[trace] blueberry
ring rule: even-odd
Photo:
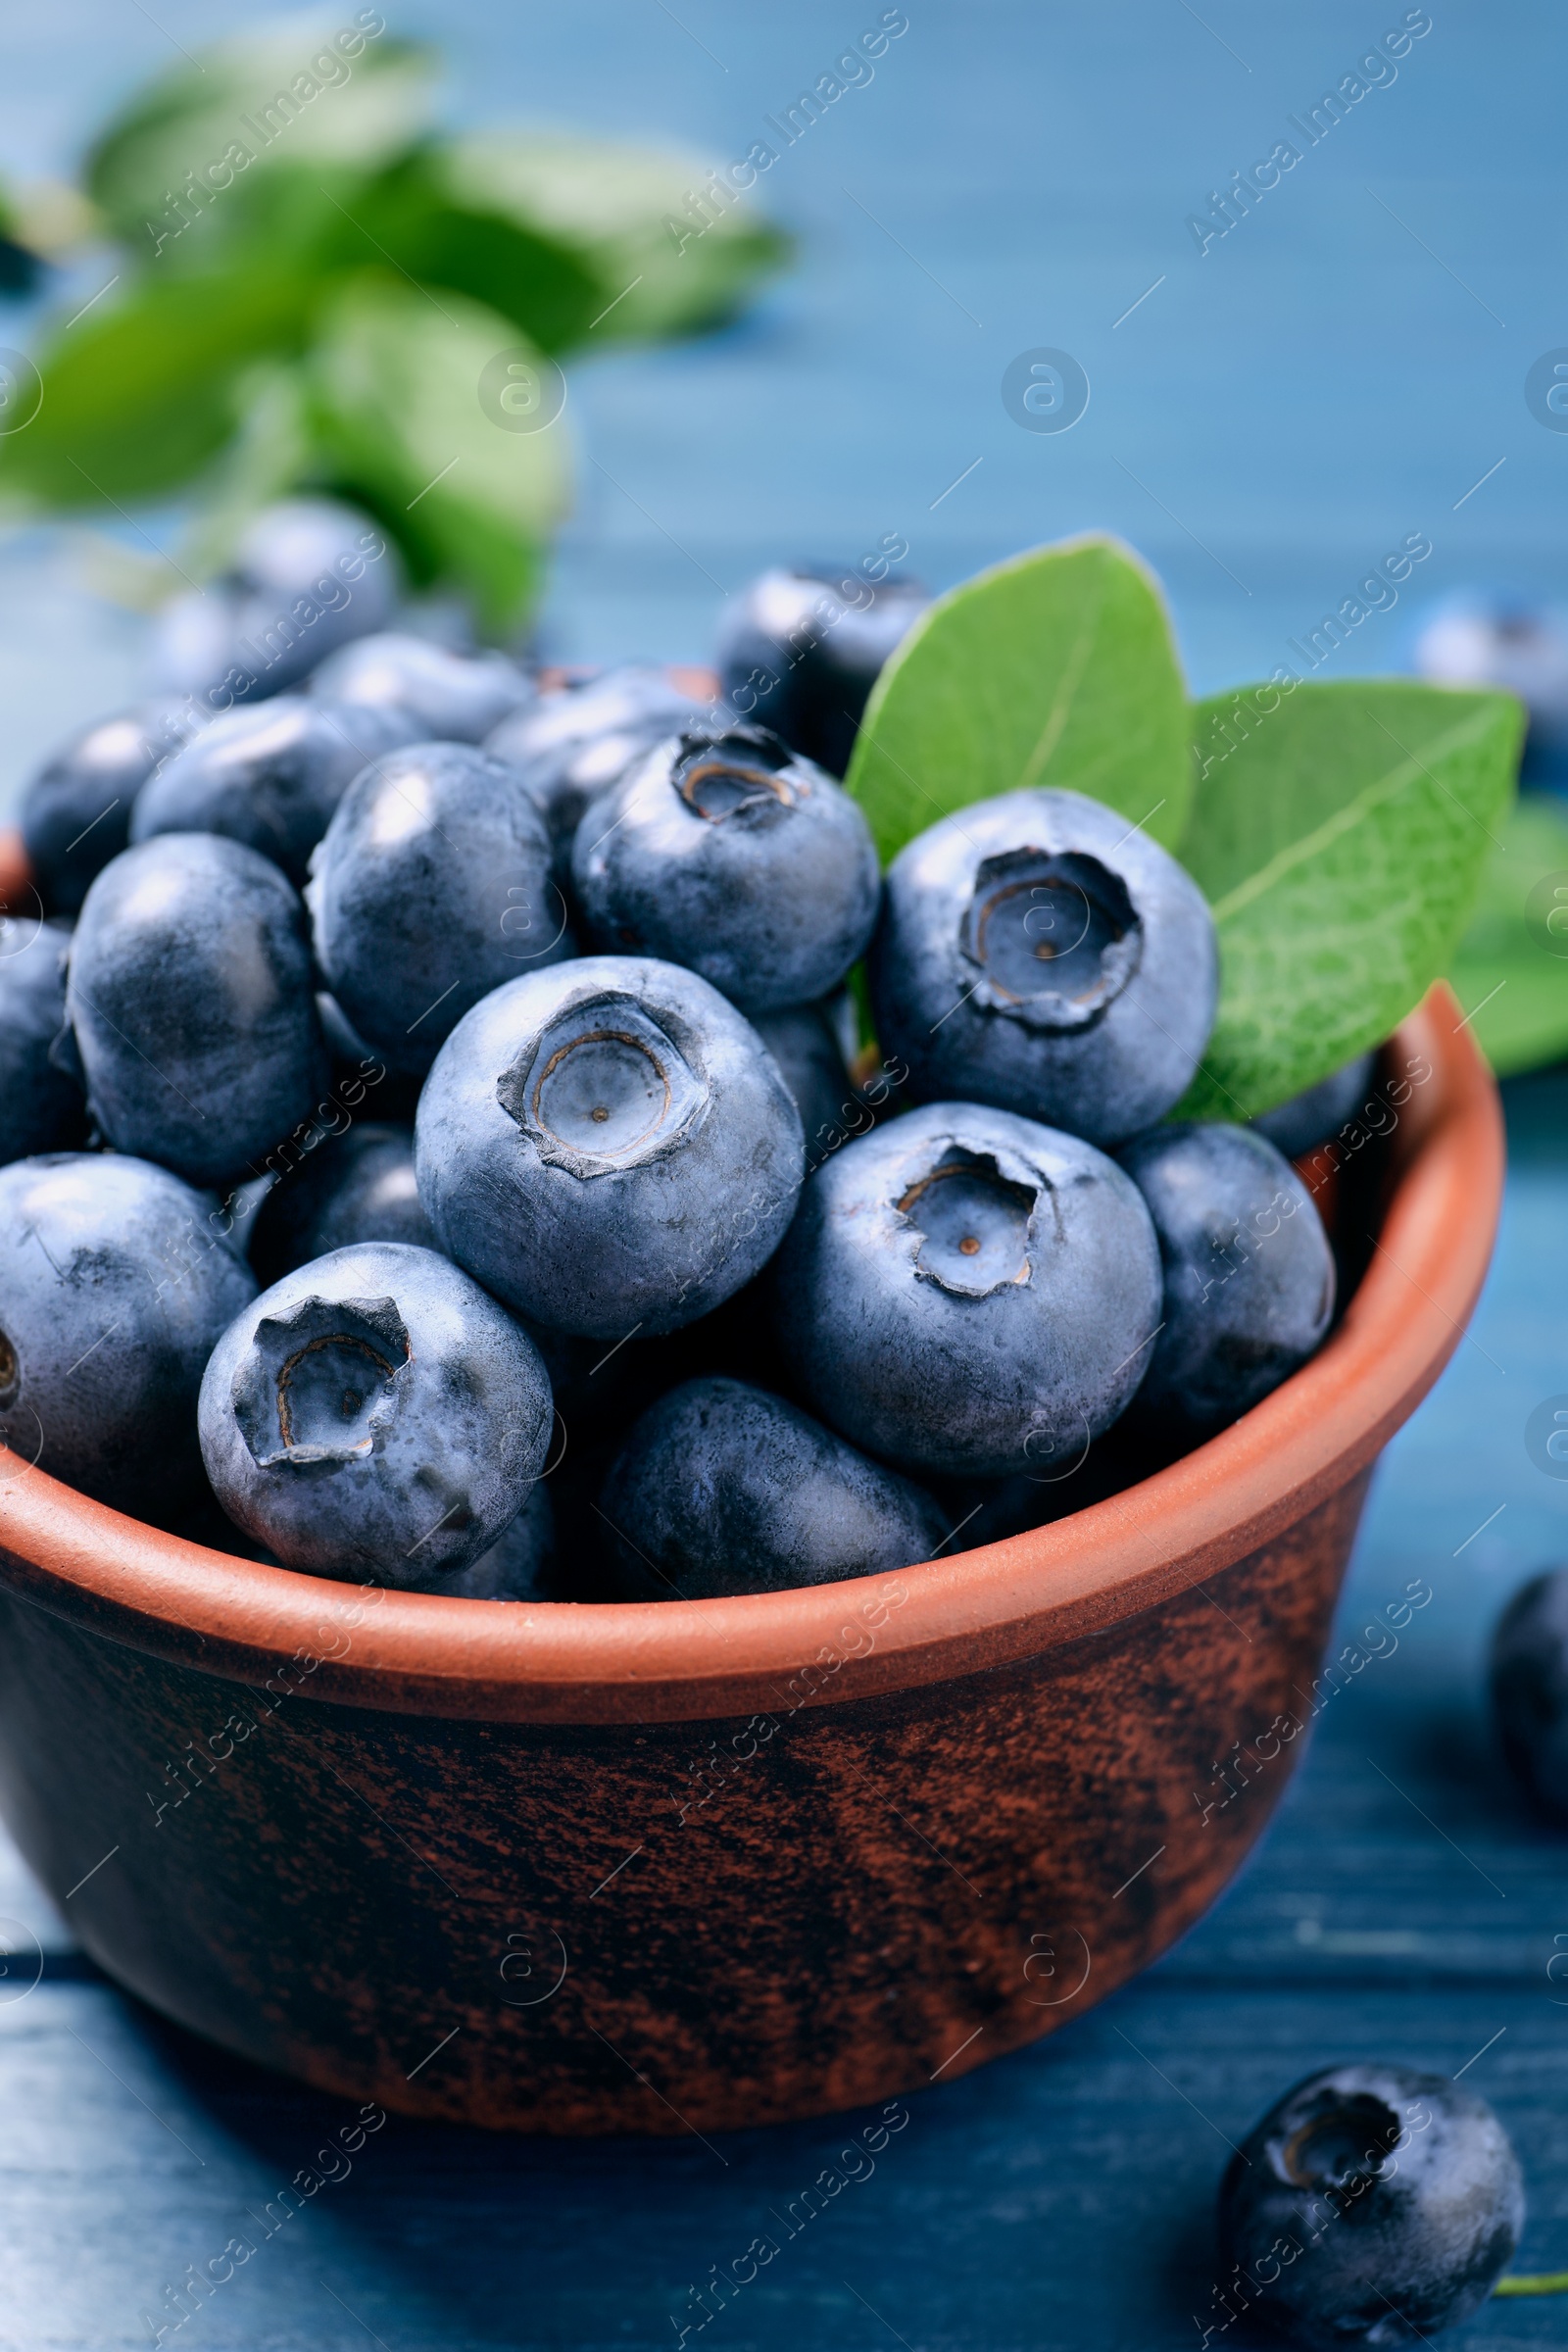
[[[356,1243],[396,1242],[434,1249],[434,1237],[418,1200],[415,1178],[412,1127],[365,1123],[318,1143],[299,1167],[273,1186],[260,1208],[250,1248],[251,1260],[263,1285],[271,1284],[304,1264]]]
[[[323,663],[311,677],[310,692],[329,701],[395,710],[407,715],[420,739],[478,744],[508,716],[532,705],[537,691],[530,678],[501,652],[462,653],[417,636],[390,632],[359,640]]]
[[[928,593],[914,581],[890,577],[877,584],[857,576],[853,566],[768,570],[743,591],[722,633],[719,661],[723,688],[734,709],[776,731],[792,748],[843,776],[869,693],[884,663],[929,603]]]
[[[1526,2212],[1520,2168],[1502,2126],[1487,2103],[1444,2077],[1390,2065],[1347,2065],[1312,2074],[1289,2091],[1250,2132],[1227,2169],[1218,2200],[1221,2259],[1240,2268],[1243,2283],[1226,2282],[1225,2302],[1248,2302],[1295,2341],[1325,2348],[1411,2344],[1465,2317],[1485,2300],[1515,2250]]]
[[[550,844],[543,820],[510,766],[466,744],[424,742],[389,756],[362,773],[345,795],[313,859],[307,898],[313,913],[316,956],[330,992],[350,1024],[399,1069],[427,1070],[442,1041],[473,1004],[503,982],[573,954],[563,900],[551,877]]]
[[[1075,793],[1029,788],[965,808],[908,843],[888,872],[884,917],[869,962],[872,997],[880,1042],[908,1062],[919,1095],[979,1099],[1111,1146],[1151,1125],[1177,1102],[1194,1074],[1213,1021],[1219,972],[1212,920],[1200,889],[1171,857],[1120,814]]]
[[[50,1054],[66,1021],[64,966],[72,936],[64,926],[0,917],[0,1162],[70,1148],[86,1140],[83,1095],[77,1080]]]
[[[521,786],[543,813],[551,838],[555,870],[560,884],[569,889],[572,848],[577,829],[589,807],[622,780],[628,769],[652,751],[666,730],[626,728],[571,740],[514,761]],[[487,738],[486,748],[497,758],[511,758],[502,748],[510,731],[509,721]]]
[[[137,796],[129,827],[132,842],[171,832],[213,832],[247,844],[275,861],[298,888],[305,882],[311,852],[322,836],[348,785],[368,763],[414,741],[416,731],[408,716],[396,710],[325,703],[299,696],[280,696],[223,713],[164,764]]]
[[[402,586],[398,561],[369,515],[329,499],[296,498],[262,509],[244,530],[232,566],[205,586],[173,600],[160,616],[155,659],[166,682],[202,700],[214,712],[293,688],[334,650],[387,623]]]
[[[1376,1061],[1375,1051],[1357,1056],[1314,1085],[1250,1123],[1289,1159],[1298,1159],[1331,1138],[1363,1107],[1373,1083]]]
[[[444,1046],[421,1094],[415,1133],[419,1195],[443,1248],[522,1315],[564,1332],[612,1340],[670,1331],[701,1316],[741,1288],[772,1253],[793,1213],[804,1171],[800,1120],[777,1069],[748,1022],[697,974],[654,959],[589,957],[509,983],[474,1006]]]
[[[201,1387],[199,1416],[201,1450],[214,1491],[229,1515],[286,1565],[315,1574],[402,1586],[464,1569],[494,1544],[518,1511],[544,1463],[553,1421],[549,1380],[536,1348],[513,1318],[461,1270],[435,1251],[396,1243],[369,1243],[338,1250],[276,1282],[232,1321],[213,1350]]]
[[[1558,1567],[1537,1575],[1513,1595],[1497,1623],[1492,1647],[1490,1683],[1494,1714],[1505,1759],[1521,1785],[1544,1810],[1568,1819],[1568,1567]]]
[[[406,1589],[456,1597],[524,1602],[572,1597],[560,1584],[553,1505],[545,1483],[539,1479],[530,1489],[521,1509],[492,1546],[465,1568],[451,1575],[430,1577]]]
[[[863,1576],[926,1560],[949,1534],[948,1523],[934,1499],[910,1482],[876,1463],[795,1407],[757,1387],[719,1376],[688,1381],[640,1418],[606,1483],[601,1508],[612,1526],[620,1582],[628,1598],[649,1600],[780,1591]]]
[[[811,1176],[773,1272],[778,1328],[785,1352],[813,1409],[854,1443],[912,1470],[989,1477],[1046,1473],[1073,1462],[1127,1405],[1144,1369],[1146,1345],[1159,1320],[1159,1253],[1147,1209],[1131,1179],[1088,1143],[997,1109],[954,1102],[917,1109],[842,1148]]]
[[[1144,1196],[1157,1235],[1163,1271],[1162,1328],[1149,1352],[1137,1407],[1139,1419],[1163,1424],[1198,1442],[1247,1412],[1315,1351],[1329,1328],[1336,1296],[1334,1257],[1311,1196],[1287,1159],[1257,1131],[1237,1126],[1178,1124],[1155,1129],[1122,1149],[1121,1162]]]
[[[1469,588],[1458,590],[1431,608],[1415,633],[1414,665],[1421,675],[1439,684],[1463,688],[1495,687],[1513,693],[1524,705],[1528,715],[1525,777],[1560,784],[1568,760],[1568,623],[1562,612],[1514,594]]]
[[[144,704],[83,728],[54,752],[24,789],[20,826],[34,881],[47,908],[74,914],[96,873],[126,847],[133,801],[163,760],[188,740],[199,722],[187,702],[172,700]]]
[[[159,1160],[196,1184],[257,1173],[264,1153],[313,1108],[325,1076],[325,1057],[310,988],[310,958],[301,901],[276,866],[250,848],[213,834],[159,835],[121,854],[93,883],[83,906],[69,957],[67,1004],[94,1118],[112,1146]]]
[[[134,1513],[181,1499],[201,1485],[194,1410],[205,1362],[222,1331],[255,1293],[255,1280],[228,1239],[228,1220],[214,1195],[196,1191],[163,1168],[118,1153],[66,1153],[17,1161],[0,1170],[0,1436],[14,1454],[107,1503]]]
[[[861,956],[875,923],[881,886],[876,854],[863,814],[827,774],[761,728],[737,726],[672,735],[627,771],[619,785],[591,806],[580,824],[571,861],[574,886],[590,935],[603,951],[650,954],[693,968],[748,1012],[768,1010],[827,995]]]
[[[713,716],[713,706],[697,700],[678,685],[666,670],[650,665],[628,664],[594,674],[581,682],[545,693],[533,704],[504,720],[486,740],[486,750],[520,766],[544,755],[583,746],[593,738],[613,733],[638,733],[654,740]]]
[[[849,1134],[869,1123],[869,1114],[859,1105],[832,1024],[819,1004],[798,1004],[753,1015],[755,1028],[778,1065],[802,1118],[808,1172]]]

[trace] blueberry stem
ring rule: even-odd
[[[1493,2290],[1494,2296],[1517,2296],[1540,2295],[1568,2292],[1568,2271],[1554,2273],[1508,2276],[1498,2280]]]

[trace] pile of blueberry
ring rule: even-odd
[[[481,1597],[656,1598],[786,1589],[903,1565],[1055,1516],[1248,1411],[1320,1345],[1335,1307],[1335,1264],[1310,1196],[1289,1161],[1345,1115],[1314,1097],[1261,1128],[1163,1124],[1197,1070],[1216,1007],[1215,931],[1194,881],[1136,825],[1077,793],[1032,788],[978,801],[913,839],[883,876],[863,814],[837,779],[875,672],[921,604],[906,583],[847,599],[826,575],[771,573],[755,587],[730,636],[719,703],[638,666],[547,686],[506,657],[335,619],[324,660],[232,684],[223,711],[188,692],[86,727],[33,778],[23,816],[39,905],[0,938],[0,1433],[13,1451],[109,1503],[221,1545],[239,1529],[255,1555],[312,1573]],[[277,590],[291,545],[361,544],[365,517],[297,505],[253,537],[224,626]],[[857,1057],[849,978],[859,966],[877,1048]]]

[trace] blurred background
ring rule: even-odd
[[[453,0],[387,10],[389,34],[438,42],[446,59],[437,111],[457,128],[520,122],[687,149],[695,183],[766,138],[783,151],[754,192],[762,212],[795,239],[795,258],[714,334],[567,359],[573,489],[538,622],[541,647],[558,659],[709,658],[722,603],[769,561],[856,557],[890,532],[908,540],[908,567],[938,589],[1021,547],[1089,527],[1123,533],[1164,577],[1195,691],[1267,673],[1409,532],[1432,541],[1400,603],[1354,628],[1321,675],[1405,665],[1411,602],[1474,580],[1551,598],[1559,592],[1566,437],[1530,413],[1524,378],[1564,325],[1556,113],[1567,31],[1542,0],[1518,0],[1505,19],[1460,0],[1312,147],[1292,127],[1406,11],[1246,0],[1120,0],[1116,8],[915,0],[867,79],[844,91],[792,146],[768,129],[883,10],[811,0],[780,13],[712,0],[592,0],[514,11]],[[171,513],[123,501],[135,524],[105,506],[65,533],[12,532],[0,555],[0,796],[63,729],[141,688],[145,617],[87,589],[97,572],[81,529],[118,539],[137,560],[176,539]],[[68,0],[11,17],[0,78],[0,168],[11,190],[74,176],[91,137],[132,90],[234,30],[302,20],[225,0]],[[1008,363],[1040,347],[1068,352],[1090,380],[1088,409],[1070,431],[1024,430],[1003,403]],[[1188,219],[1285,139],[1303,159],[1201,255]],[[68,318],[110,274],[103,247],[46,275],[42,307]],[[0,341],[36,346],[40,302],[0,307]]]

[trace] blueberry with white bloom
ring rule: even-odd
[[[136,843],[167,832],[213,832],[244,843],[270,857],[298,888],[306,879],[311,852],[322,836],[347,787],[366,765],[413,741],[418,731],[402,711],[282,695],[222,713],[166,762],[139,792],[132,814],[129,834]]]
[[[969,806],[933,825],[903,849],[886,877],[885,911],[868,966],[878,1037],[908,1063],[921,1096],[978,1099],[1079,1134],[1103,1147],[1125,1140],[1161,1118],[1186,1092],[1208,1038],[1217,1001],[1218,961],[1212,918],[1200,888],[1171,856],[1118,812],[1072,792],[1027,788]]]
[[[1136,1408],[1139,1418],[1198,1443],[1250,1409],[1313,1353],[1327,1333],[1336,1297],[1334,1256],[1311,1196],[1288,1160],[1256,1130],[1229,1124],[1177,1124],[1158,1127],[1122,1149],[1120,1162],[1142,1192],[1158,1237],[1163,1272],[1162,1327],[1150,1351]]]
[[[395,1241],[433,1249],[434,1238],[419,1201],[415,1177],[412,1126],[366,1122],[317,1143],[300,1164],[271,1187],[257,1215],[248,1252],[262,1282],[270,1284],[303,1264],[355,1243]]]
[[[283,1277],[235,1318],[214,1348],[201,1386],[199,1420],[202,1452],[213,1489],[229,1515],[285,1565],[322,1576],[405,1586],[464,1569],[491,1546],[521,1508],[545,1459],[553,1422],[550,1383],[537,1349],[513,1317],[451,1261],[428,1249],[373,1242],[339,1250]]]
[[[81,1086],[53,1051],[65,1026],[65,961],[72,936],[64,926],[0,916],[0,1162],[72,1147],[85,1140],[85,1109]]]
[[[536,702],[506,719],[486,741],[487,751],[521,765],[542,755],[581,746],[597,736],[626,732],[646,735],[654,740],[713,717],[713,706],[688,692],[663,668],[649,664],[623,664],[542,694]]]
[[[780,1342],[809,1404],[853,1443],[911,1470],[985,1477],[1052,1473],[1080,1459],[1133,1397],[1160,1316],[1159,1251],[1144,1200],[1123,1171],[1087,1142],[997,1108],[950,1102],[924,1106],[844,1146],[809,1177],[794,1223],[770,1274]]]
[[[910,1481],[873,1461],[798,1408],[758,1387],[722,1376],[690,1380],[658,1401],[636,1423],[604,1487],[601,1508],[610,1525],[618,1580],[628,1599],[657,1600],[788,1590],[894,1570],[928,1559],[948,1536],[951,1524],[935,1500]]]
[[[556,1538],[555,1515],[548,1485],[543,1477],[534,1482],[520,1510],[493,1545],[466,1567],[447,1575],[431,1575],[405,1589],[452,1597],[493,1600],[516,1603],[572,1598],[570,1591],[563,1588]]]
[[[94,876],[126,846],[133,803],[160,763],[183,745],[200,724],[197,714],[186,700],[173,698],[137,706],[80,729],[50,755],[23,790],[20,826],[33,879],[47,909],[69,914],[77,911]]]
[[[302,903],[277,866],[254,850],[216,834],[163,834],[122,852],[92,883],[72,942],[66,1001],[92,1114],[114,1148],[160,1161],[194,1183],[216,1183],[259,1173],[267,1152],[314,1111],[326,1075],[325,1054],[311,991],[311,962]]]
[[[1368,1052],[1354,1057],[1328,1076],[1250,1123],[1289,1159],[1298,1158],[1337,1134],[1367,1102],[1375,1076],[1376,1053]]]
[[[721,635],[719,665],[724,691],[736,711],[772,729],[795,749],[839,775],[845,774],[866,700],[884,664],[930,602],[928,591],[910,579],[889,577],[874,583],[852,565],[769,569],[751,583],[735,601]]]
[[[1247,2287],[1226,2282],[1224,2293],[1297,2343],[1332,2352],[1421,2343],[1482,2306],[1515,2252],[1526,2217],[1519,2160],[1500,2122],[1487,2102],[1453,2080],[1401,2066],[1375,2063],[1334,2066],[1298,2082],[1248,2133],[1226,2169],[1218,2202],[1222,2261]],[[1224,2326],[1237,2314],[1223,2301]]]
[[[618,786],[591,806],[579,827],[571,864],[576,895],[593,942],[604,952],[647,954],[690,966],[750,1013],[795,1004],[829,994],[862,954],[875,924],[880,893],[878,860],[864,815],[830,776],[762,728],[738,725],[671,736],[626,772]]]
[[[803,1182],[801,1120],[775,1064],[750,1024],[696,973],[654,959],[591,956],[496,989],[467,1014],[444,1046],[421,1093],[415,1132],[418,1193],[442,1248],[524,1317],[564,1332],[612,1341],[672,1331],[701,1317],[744,1286],[768,1258],[787,1228]]]
[[[21,1160],[0,1169],[0,1437],[13,1455],[114,1506],[139,1515],[174,1502],[201,1484],[194,1412],[204,1367],[221,1333],[255,1293],[255,1279],[231,1243],[228,1217],[214,1194],[194,1190],[165,1168],[118,1152],[55,1154]]]
[[[302,496],[263,508],[242,532],[232,564],[211,581],[172,600],[159,615],[155,662],[165,683],[190,694],[211,713],[291,689],[338,647],[387,624],[401,591],[401,568],[381,530],[367,514],[334,500]]]
[[[509,765],[466,744],[428,742],[392,754],[363,771],[346,793],[314,856],[308,890],[318,963],[348,1024],[400,1070],[426,1071],[443,1040],[474,1003],[504,982],[573,954],[562,894],[552,878],[550,845],[543,819]]]
[[[321,664],[310,678],[310,693],[324,700],[397,710],[409,718],[420,739],[479,743],[507,717],[533,705],[537,691],[532,680],[506,656],[496,651],[461,652],[415,635],[387,632],[360,639]]]

